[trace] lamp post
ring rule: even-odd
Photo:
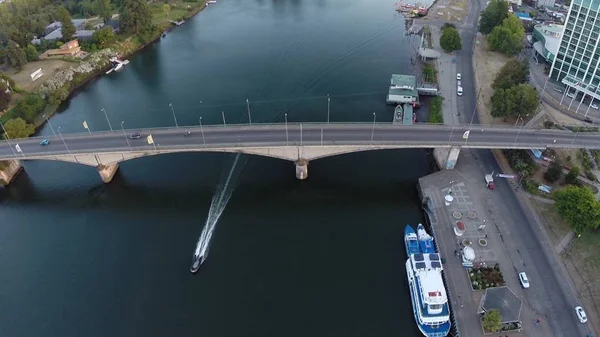
[[[226,122],[225,118],[224,111],[222,111],[222,117],[224,125],[225,128],[226,126]]]
[[[56,134],[49,120],[46,115],[47,114],[43,114],[43,116],[46,120],[46,121],[49,125],[54,136],[56,136]]]
[[[374,136],[374,131],[376,120],[376,114],[377,113],[373,112],[373,118],[374,116],[373,123],[371,137],[371,142],[373,142]]]
[[[202,117],[199,117],[199,121],[201,132],[202,137],[204,145],[206,146],[205,136],[204,135],[202,121]]]
[[[123,128],[124,121],[121,122],[121,127],[123,135],[124,136],[128,146],[129,150],[131,151],[131,147],[128,139],[124,131],[124,126]]]
[[[303,144],[303,126],[301,122],[300,127],[300,146],[304,145]]]
[[[65,146],[65,149],[66,147],[68,153],[69,153],[70,156],[71,154],[71,153],[63,137],[61,132],[60,131],[61,126],[59,126],[57,130],[62,141]]]
[[[101,109],[101,110],[104,114],[108,124],[111,131],[113,131],[113,129],[108,117],[106,112],[104,108]]]
[[[330,98],[328,93],[327,95],[327,124],[329,124],[330,120]]]
[[[89,135],[91,135],[91,131],[87,123],[88,122],[84,120],[83,122],[83,126],[89,133]]]
[[[519,116],[516,123],[515,124],[515,128],[518,122],[520,120],[518,119],[522,120],[523,124],[522,125],[519,129],[514,142],[516,146],[516,144],[517,140],[520,134],[520,133],[524,127],[525,126],[525,122],[523,118],[520,118],[520,116],[519,114]],[[526,118],[528,115],[527,113]]]
[[[285,124],[286,140],[286,146],[289,146],[289,138],[288,131],[287,118],[287,114],[288,113],[284,114],[285,120]]]
[[[8,134],[3,125],[4,124],[0,122],[0,125],[6,136],[7,142],[8,143],[11,150],[15,156],[17,156],[15,150],[14,150],[10,141],[10,138]]]
[[[173,116],[175,122],[176,128],[179,128],[178,124],[172,103],[169,103],[169,105],[171,108]]]
[[[249,121],[250,126],[252,124],[251,117],[249,102],[248,98],[246,101],[247,103],[247,109]]]

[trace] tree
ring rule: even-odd
[[[10,102],[12,94],[5,83],[6,82],[0,81],[0,111],[1,111],[5,110],[8,106]]]
[[[501,326],[502,318],[500,313],[497,309],[493,309],[487,312],[486,312],[483,318],[483,327],[486,332],[496,332],[500,330]]]
[[[558,212],[564,220],[568,223],[575,233],[580,234],[588,230],[594,230],[600,228],[600,204],[596,199],[592,191],[589,188],[570,185],[563,189],[558,191],[554,194],[555,206]]]
[[[441,28],[442,31],[446,29],[447,28],[452,28],[456,29],[456,26],[454,24],[446,22],[446,23],[443,24]]]
[[[550,164],[550,165],[546,172],[544,173],[544,177],[547,181],[551,182],[555,182],[562,178],[563,173],[563,169],[561,164],[556,160]]]
[[[580,168],[576,166],[576,167],[571,168],[571,169],[567,174],[565,177],[565,182],[570,185],[581,186],[581,183],[578,178],[579,178],[580,172]]]
[[[49,93],[48,98],[48,103],[54,105],[58,105],[60,104],[67,99],[69,95],[69,91],[66,88],[62,87],[56,89]]]
[[[29,44],[24,50],[27,61],[35,61],[39,59],[39,57],[36,49],[33,45]]]
[[[10,139],[23,138],[29,137],[31,135],[35,132],[35,125],[27,123],[21,118],[15,118],[9,120],[4,124],[4,128],[6,131],[5,138],[8,136]]]
[[[488,38],[488,41],[490,50],[498,51],[508,55],[516,55],[521,51],[525,35],[525,31],[521,22],[515,15],[511,14],[503,21],[502,25],[494,27]]]
[[[111,7],[110,0],[95,0],[95,1],[94,5],[96,14],[100,16],[103,20],[104,23],[106,23],[110,20],[112,16],[111,11]]]
[[[163,7],[163,11],[169,18],[171,10],[171,6],[168,4],[164,4]]]
[[[457,30],[451,27],[447,27],[443,32],[439,40],[440,46],[447,52],[451,52],[456,50],[460,50],[462,48],[460,36]]]
[[[113,31],[112,27],[108,26],[107,26],[94,32],[92,36],[92,41],[101,48],[106,48],[116,40],[116,36]]]
[[[152,13],[146,1],[142,0],[123,0],[120,12],[120,28],[125,32],[139,34],[140,32],[152,29]]]
[[[43,111],[45,107],[45,103],[43,99],[39,95],[35,94],[29,94],[19,100],[14,109],[18,116],[22,117],[29,122],[34,122],[37,116]]]
[[[65,7],[60,6],[57,11],[56,16],[61,23],[62,24],[61,29],[62,36],[64,41],[70,41],[76,33],[76,29],[72,21],[71,16]]]
[[[6,57],[7,61],[11,64],[11,66],[19,70],[27,63],[26,54],[15,41],[9,40],[6,50]]]
[[[486,35],[491,33],[495,26],[499,26],[508,15],[508,2],[501,0],[492,0],[488,5],[485,10],[481,12],[481,16],[479,24],[479,30],[482,34]]]
[[[538,94],[535,88],[528,84],[519,84],[506,89],[500,89],[496,90],[491,99],[492,106],[491,113],[493,117],[523,116],[535,114],[539,106],[539,99]]]
[[[529,78],[529,62],[526,60],[521,60],[514,58],[506,62],[495,78],[491,88],[498,89],[507,89],[515,85],[527,83]]]

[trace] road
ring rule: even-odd
[[[587,326],[578,322],[574,312],[577,299],[569,284],[568,275],[564,275],[555,256],[552,252],[549,244],[541,233],[531,211],[526,204],[522,195],[517,195],[507,180],[498,179],[492,199],[497,206],[497,210],[507,219],[505,229],[499,229],[504,237],[506,248],[514,264],[514,268],[527,270],[531,283],[531,288],[524,292],[525,300],[523,305],[528,306],[542,319],[545,324],[549,324],[555,337],[568,337],[585,336],[590,331]],[[463,48],[458,54],[457,70],[463,74],[463,96],[458,103],[461,114],[460,119],[462,123],[468,123],[472,118],[476,124],[480,121],[476,112],[473,117],[477,97],[474,82],[472,52],[479,10],[484,7],[484,1],[473,1],[465,23],[461,29]],[[463,158],[459,158],[459,165],[472,165],[479,168],[478,174],[502,171],[490,150],[470,150],[475,158],[471,164]],[[528,331],[537,329],[532,322],[522,322]]]
[[[387,145],[401,147],[415,147],[432,148],[452,145],[467,148],[542,148],[550,147],[561,148],[580,147],[600,149],[600,133],[574,132],[555,130],[540,130],[520,128],[483,128],[479,126],[468,126],[416,125],[408,126],[385,124],[333,124],[243,125],[237,125],[202,127],[147,129],[140,129],[141,137],[137,139],[130,139],[131,132],[103,132],[87,134],[67,134],[46,138],[50,143],[45,146],[40,145],[41,138],[29,138],[0,142],[0,159],[31,158],[75,153],[79,154],[108,153],[132,151],[155,151],[154,145],[147,144],[147,136],[151,134],[157,149],[164,151],[170,150],[235,148],[256,147],[278,147],[292,145],[320,146]],[[470,131],[468,139],[464,138],[466,130]],[[184,135],[188,131],[192,133],[188,136]],[[17,150],[17,143],[21,153]]]

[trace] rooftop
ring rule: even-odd
[[[391,82],[391,86],[404,87],[409,87],[413,90],[416,86],[416,77],[412,75],[406,75],[392,74]]]
[[[543,35],[545,42],[544,48],[554,55],[557,55],[561,40],[561,36],[564,29],[564,25],[548,24],[540,24],[542,25],[537,25],[533,28]]]
[[[418,91],[415,89],[404,89],[400,88],[390,87],[389,91],[389,95],[392,96],[403,96],[418,97]]]
[[[500,313],[503,323],[517,322],[520,318],[521,306],[521,301],[508,287],[505,286],[501,287],[487,288],[484,295],[482,308],[487,312],[496,308]]]

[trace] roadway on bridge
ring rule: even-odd
[[[554,130],[540,130],[513,128],[470,128],[468,140],[463,139],[464,133],[469,127],[454,127],[431,125],[396,126],[389,124],[309,124],[303,125],[295,124],[287,126],[287,137],[285,125],[231,125],[224,127],[214,126],[206,127],[150,129],[130,130],[124,133],[118,131],[87,134],[63,134],[63,138],[56,136],[46,138],[51,142],[46,146],[40,145],[41,138],[16,139],[0,143],[0,158],[5,159],[20,157],[35,157],[74,153],[104,153],[134,151],[153,151],[155,146],[148,144],[146,137],[151,133],[158,150],[197,150],[204,147],[213,148],[274,147],[292,145],[318,146],[345,145],[396,145],[410,147],[436,147],[452,145],[470,148],[543,148],[547,147],[566,148],[571,147],[600,148],[600,134]],[[138,131],[143,135],[140,139],[129,139],[130,133]],[[14,151],[17,143],[22,153]],[[186,131],[192,131],[190,136],[183,136]]]

